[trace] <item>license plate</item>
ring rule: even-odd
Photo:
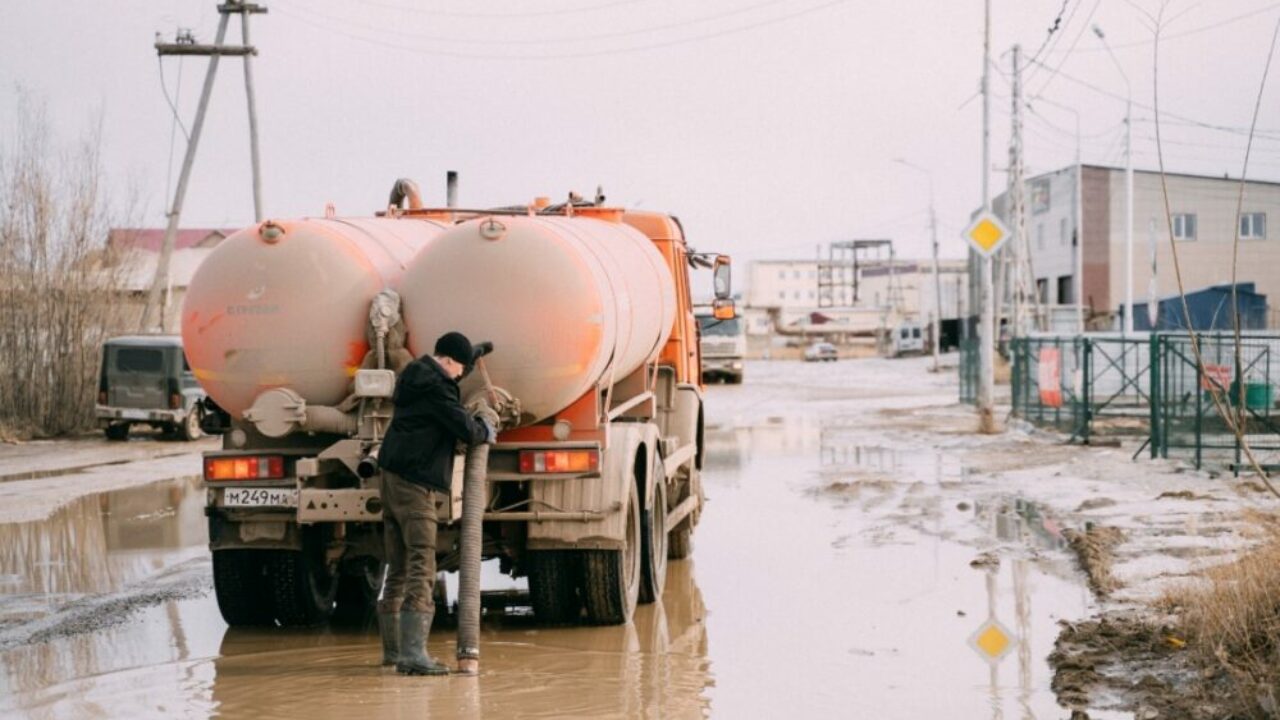
[[[223,492],[223,507],[298,507],[298,490],[291,488],[225,488]]]
[[[149,414],[146,410],[134,409],[125,409],[120,411],[120,417],[124,419],[132,419],[143,420],[148,419]]]

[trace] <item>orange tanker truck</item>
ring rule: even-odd
[[[675,216],[625,210],[579,200],[486,210],[426,209],[410,191],[408,207],[394,206],[372,218],[316,218],[267,221],[226,238],[201,266],[191,281],[183,307],[182,333],[190,364],[208,395],[203,427],[223,436],[223,449],[204,455],[204,474],[216,597],[229,625],[304,625],[325,622],[334,614],[355,620],[372,612],[383,570],[377,452],[391,416],[395,373],[447,329],[492,342],[494,350],[463,383],[463,397],[495,407],[504,421],[496,443],[488,452],[480,553],[514,576],[527,576],[533,610],[542,622],[626,623],[637,604],[660,596],[668,558],[687,557],[702,507],[703,405],[698,330],[690,297],[690,268],[712,269],[720,311],[731,316],[728,257],[692,252]],[[458,462],[451,496],[440,495],[439,567],[443,571],[459,568],[463,462]]]

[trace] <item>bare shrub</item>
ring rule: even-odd
[[[1169,592],[1161,604],[1175,612],[1187,640],[1187,645],[1201,665],[1225,675],[1229,687],[1233,688],[1238,711],[1247,717],[1276,717],[1280,688],[1280,571],[1280,527],[1272,524],[1268,541],[1236,562],[1206,570],[1200,582]]]
[[[5,381],[0,384],[0,434],[14,436],[66,434],[92,425],[101,343],[116,323],[114,316],[120,282],[120,267],[106,246],[111,217],[100,157],[100,131],[95,127],[74,143],[62,145],[52,135],[45,108],[20,91],[18,118],[0,150],[0,366],[5,368]]]

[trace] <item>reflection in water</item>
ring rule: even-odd
[[[483,657],[480,677],[408,678],[378,666],[379,649],[374,635],[354,632],[228,629],[213,668],[212,700],[218,713],[259,718],[317,716],[471,718],[488,717],[615,717],[702,718],[710,713],[705,690],[712,684],[703,604],[690,561],[672,562],[662,602],[639,608],[631,626],[541,628],[516,615],[486,621],[482,636]],[[449,630],[432,634],[431,651],[439,657],[452,658],[454,634]]]

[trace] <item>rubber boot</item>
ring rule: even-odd
[[[433,618],[434,612],[426,613],[403,611],[400,614],[399,657],[396,667],[397,672],[408,675],[448,675],[449,668],[431,658],[427,652],[427,639]]]
[[[381,666],[391,666],[396,664],[399,660],[399,649],[401,616],[399,612],[393,613],[378,613],[378,620],[383,652]]]

